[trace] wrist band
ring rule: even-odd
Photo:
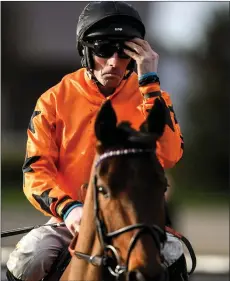
[[[158,76],[154,74],[155,75],[151,74],[149,74],[144,77],[138,80],[139,84],[139,86],[144,86],[151,83],[159,83],[160,86],[160,81]]]
[[[81,203],[77,203],[73,205],[65,212],[65,213],[63,217],[64,222],[65,221],[67,217],[72,210],[77,207],[81,207],[84,205]]]
[[[155,72],[149,72],[147,73],[146,73],[140,76],[138,79],[140,82],[143,78],[144,79],[150,76],[157,76],[157,73]]]

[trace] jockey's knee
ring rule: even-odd
[[[60,253],[67,245],[64,241],[62,241],[57,233],[51,229],[46,229],[49,227],[45,227],[45,229],[35,229],[23,237],[19,242],[14,250],[10,255],[9,259],[7,263],[7,267],[10,273],[17,279],[25,281],[39,281],[43,279],[49,272],[52,266]]]
[[[46,276],[49,272],[54,262],[58,256],[59,252],[54,249],[48,249],[42,248],[44,249],[37,250],[37,252],[34,251],[29,253],[25,251],[18,252],[16,249],[11,255],[7,263],[7,267],[14,277],[20,280],[27,281],[39,281]]]

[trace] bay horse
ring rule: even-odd
[[[157,140],[162,136],[166,122],[165,111],[165,106],[159,98],[155,102],[145,122],[140,126],[139,130],[135,130],[128,121],[118,124],[115,112],[109,100],[104,103],[97,116],[95,123],[95,133],[97,140],[96,150],[97,154],[92,168],[90,180],[84,204],[83,214],[79,234],[74,237],[70,246],[72,258],[67,268],[62,276],[61,281],[105,281],[116,280],[139,281],[168,281],[168,274],[166,269],[162,264],[162,257],[160,253],[161,244],[166,241],[165,225],[164,193],[167,187],[167,182],[164,171],[156,155]]]

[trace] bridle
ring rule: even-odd
[[[102,265],[108,268],[109,272],[119,280],[119,277],[126,272],[128,272],[128,267],[131,254],[138,240],[144,234],[149,233],[152,237],[160,254],[160,248],[162,243],[166,240],[166,236],[165,232],[161,228],[156,225],[147,225],[142,223],[138,223],[133,225],[126,226],[115,231],[111,232],[107,232],[106,227],[104,222],[101,218],[99,213],[100,211],[98,196],[99,191],[97,183],[97,177],[98,176],[94,175],[94,211],[95,215],[96,227],[103,250],[103,255],[101,256],[96,255],[92,256],[81,252],[75,251],[74,254],[77,258],[83,259],[95,266],[100,266]],[[119,236],[134,229],[139,229],[133,236],[129,244],[126,262],[124,266],[121,263],[121,259],[117,250],[111,243],[112,238]],[[152,149],[141,149],[134,148],[130,149],[123,149],[106,152],[100,155],[96,162],[95,167],[96,168],[101,164],[103,160],[111,157],[131,154],[148,153],[152,153],[155,151]],[[112,262],[116,261],[116,266],[112,268]]]

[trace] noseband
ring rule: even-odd
[[[104,221],[100,217],[99,211],[100,211],[99,205],[98,194],[97,176],[95,174],[94,179],[94,208],[96,224],[96,228],[98,233],[100,242],[103,248],[103,256],[93,256],[83,253],[76,251],[75,250],[74,255],[81,259],[83,259],[95,266],[100,266],[102,265],[108,268],[109,272],[119,280],[120,275],[128,271],[128,267],[131,253],[140,237],[142,235],[147,233],[151,235],[155,243],[157,248],[160,253],[160,244],[166,240],[166,236],[164,231],[156,225],[147,225],[142,223],[138,223],[133,225],[126,226],[122,228],[112,232],[107,232],[106,227]],[[123,266],[121,263],[121,259],[118,252],[115,247],[111,243],[112,239],[121,235],[135,229],[139,229],[133,236],[129,244],[126,263]],[[96,168],[101,164],[103,160],[111,157],[131,154],[148,153],[152,153],[155,151],[151,149],[138,149],[135,148],[131,149],[124,149],[106,152],[101,155],[96,162],[95,167]],[[116,261],[116,266],[112,268],[112,262]]]

